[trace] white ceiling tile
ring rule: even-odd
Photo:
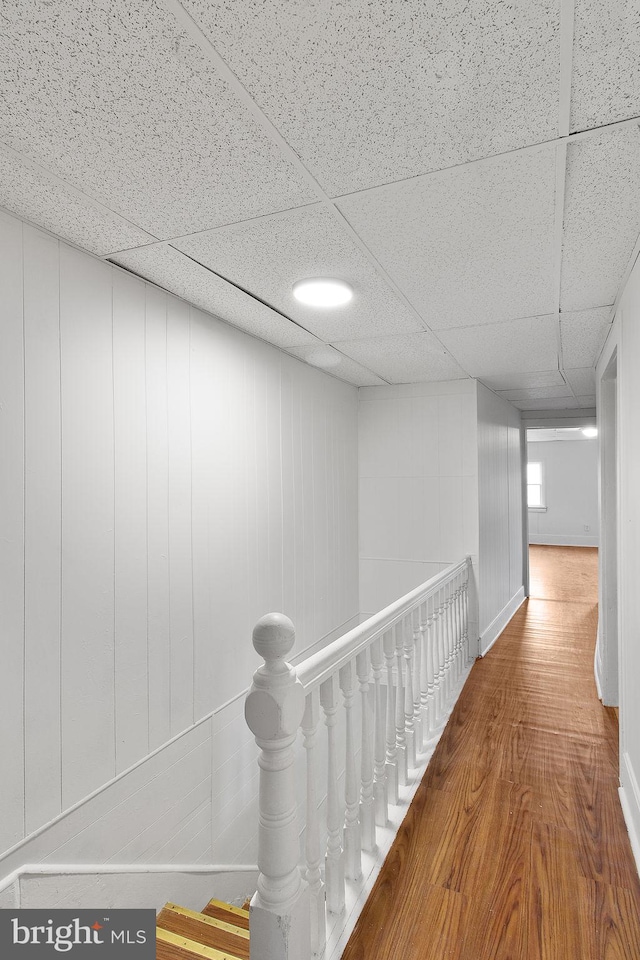
[[[566,385],[560,386],[551,386],[497,391],[499,395],[511,402],[533,399],[541,399],[571,397],[572,395],[571,389]]]
[[[613,304],[639,232],[640,222],[640,133],[636,127],[627,126],[571,143],[568,148],[564,219],[561,307],[563,312]]]
[[[306,0],[182,0],[248,90],[331,195],[345,193],[548,139],[556,135],[559,80],[559,5],[557,0],[537,0],[536,4],[478,0],[386,0],[385,4],[363,0],[312,2]]]
[[[139,228],[95,205],[58,181],[47,176],[23,162],[20,158],[5,150],[0,146],[0,205],[9,211],[97,255],[103,255],[115,249],[120,249],[150,242],[155,239]]]
[[[314,342],[314,338],[289,320],[194,262],[169,246],[156,246],[118,254],[111,258],[115,262],[129,269],[221,319],[253,335],[279,346],[286,347]]]
[[[325,341],[335,341],[423,331],[423,326],[413,312],[397,297],[349,235],[346,229],[326,207],[315,205],[283,215],[235,225],[177,242],[175,246],[202,263],[253,293]],[[328,276],[347,280],[354,288],[354,299],[343,307],[331,309],[315,309],[300,304],[293,296],[292,285],[299,278]]]
[[[578,406],[577,400],[572,397],[561,397],[557,398],[535,399],[512,401],[513,405],[522,410],[545,410],[568,409],[576,409]]]
[[[587,367],[595,363],[600,353],[610,327],[611,307],[604,307],[591,310],[563,313],[560,317],[560,323],[563,365],[570,368]]]
[[[385,381],[329,345],[322,344],[313,346],[293,347],[287,348],[288,353],[325,372],[359,386],[383,385]]]
[[[595,371],[593,367],[587,367],[580,369],[565,369],[564,373],[576,396],[583,395],[591,395],[595,394]]]
[[[495,391],[516,390],[528,388],[544,388],[550,386],[565,386],[565,380],[556,365],[554,368],[546,371],[528,372],[508,372],[494,375],[482,376],[482,381],[487,386]]]
[[[580,407],[596,407],[596,398],[595,394],[592,395],[582,396],[578,396],[578,402]]]
[[[509,373],[536,372],[558,366],[557,341],[557,321],[555,315],[530,319],[515,320],[494,324],[440,331],[439,336],[452,355],[468,372],[471,376],[483,378]]]
[[[107,3],[79,0],[51,3],[44,0],[9,0],[3,6],[3,26],[0,36],[0,123],[4,143],[41,164],[159,237],[173,236],[288,207],[316,198],[310,188],[201,52],[181,30],[176,20],[156,0],[111,0]]]
[[[640,44],[640,7],[637,2],[614,0],[604,4],[601,0],[575,0],[571,112],[571,131],[585,129],[640,115],[640,59],[638,55]]]
[[[509,318],[542,315],[558,309],[554,284],[554,233],[555,149],[548,146],[538,150],[471,165],[360,194],[340,201],[338,206],[433,330],[493,322]]]
[[[430,332],[416,334],[347,342],[341,342],[338,346],[339,350],[373,371],[385,380],[394,383],[464,379],[468,375],[443,348]]]

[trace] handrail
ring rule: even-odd
[[[403,802],[399,787],[406,787],[441,733],[469,669],[469,590],[471,559],[467,555],[293,667],[286,659],[295,644],[295,625],[282,613],[269,613],[260,619],[253,630],[253,646],[264,662],[256,671],[245,704],[245,717],[259,747],[258,885],[251,903],[251,960],[306,960],[323,955],[326,943],[328,914],[340,915],[345,909],[345,880],[363,884],[362,851],[373,853],[377,848],[376,830],[389,824],[389,809]],[[304,866],[300,869],[300,832],[296,823],[299,803],[294,747],[300,730],[306,759],[306,798],[304,804]],[[318,804],[318,785],[324,774],[324,800]],[[326,752],[316,750],[320,737],[326,737]]]
[[[329,644],[324,648],[296,665],[296,675],[307,693],[316,688],[364,649],[374,640],[390,629],[420,602],[426,600],[440,585],[453,577],[471,563],[471,557],[466,558],[451,565],[349,631]]]

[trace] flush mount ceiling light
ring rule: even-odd
[[[342,280],[327,278],[310,278],[298,281],[293,286],[293,294],[298,301],[309,306],[323,308],[337,307],[345,304],[352,299],[353,291],[350,285]]]
[[[596,427],[590,426],[582,430],[584,436],[589,439],[597,437],[598,431]]]

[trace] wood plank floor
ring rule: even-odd
[[[343,956],[343,960],[619,960],[640,960],[640,886],[618,798],[617,714],[599,703],[592,674],[597,612],[597,551],[593,548],[533,547],[531,551],[531,598],[525,602],[487,656],[475,664],[459,700]]]

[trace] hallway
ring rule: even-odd
[[[617,718],[613,710],[601,707],[592,675],[597,613],[597,551],[592,548],[531,547],[531,598],[522,606],[487,656],[475,665],[345,952],[342,960],[536,960],[636,960],[640,955],[640,887],[618,798]]]

